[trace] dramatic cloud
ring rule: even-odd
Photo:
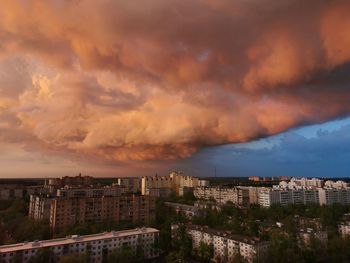
[[[295,0],[274,1],[270,0],[188,0],[102,1],[39,0],[23,1],[3,0],[0,12],[0,142],[20,144],[29,150],[85,156],[96,156],[106,161],[152,160],[171,159],[190,156],[202,147],[247,141],[281,132],[300,125],[322,122],[350,114],[350,2],[346,0],[311,0],[307,1]]]

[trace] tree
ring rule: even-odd
[[[201,242],[198,250],[198,254],[201,261],[202,262],[210,262],[210,261],[213,257],[213,246],[212,244],[208,244],[203,242]]]
[[[232,263],[247,263],[248,261],[242,257],[239,253],[236,253],[231,262]]]
[[[122,248],[118,249],[116,249],[109,254],[107,259],[107,263],[132,263],[136,261],[135,257],[134,257],[132,248],[128,246],[123,246]]]
[[[36,255],[29,260],[29,263],[45,263],[52,262],[54,258],[54,253],[48,248],[42,248],[37,251]]]
[[[69,254],[62,256],[57,263],[87,263],[88,261],[88,259],[86,255],[80,254]]]
[[[187,260],[187,259],[191,258],[192,250],[192,241],[191,237],[187,234],[185,227],[186,226],[180,225],[176,232],[175,231],[173,240],[172,244],[172,247],[178,251],[178,255],[179,259]]]

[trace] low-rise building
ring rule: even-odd
[[[316,218],[306,217],[295,215],[295,221],[298,228],[299,229],[308,229],[310,228],[319,231],[323,230],[323,226],[320,218]]]
[[[338,231],[340,235],[344,238],[349,237],[350,235],[350,214],[348,213],[346,214],[344,214],[340,221],[338,223]]]
[[[186,232],[191,236],[192,240],[192,246],[195,251],[199,249],[201,243],[204,243],[213,247],[213,253],[214,251],[213,260],[215,262],[232,262],[237,255],[242,257],[249,262],[254,262],[265,256],[268,250],[269,242],[265,241],[262,241],[257,238],[251,238],[237,235],[233,235],[229,232],[225,231],[219,231],[211,229],[206,227],[194,225],[186,225]],[[177,225],[172,225],[172,231],[176,231],[179,226]]]
[[[165,205],[174,209],[177,214],[183,215],[186,217],[191,219],[193,216],[197,216],[200,215],[201,211],[201,210],[199,207],[192,205],[183,204],[170,202],[165,202]]]
[[[311,244],[311,242],[316,241],[320,242],[323,245],[327,245],[328,241],[328,235],[327,231],[317,230],[316,230],[312,228],[309,228],[305,229],[300,229],[298,235],[299,241],[299,245],[309,247]]]
[[[50,250],[57,260],[65,254],[79,254],[88,255],[91,261],[97,263],[106,262],[108,255],[113,252],[121,249],[126,246],[131,249],[133,256],[136,256],[137,251],[141,249],[145,258],[150,259],[158,257],[159,253],[155,247],[156,241],[159,236],[159,230],[152,228],[140,228],[136,229],[119,231],[106,232],[98,234],[81,236],[75,235],[64,238],[39,241],[29,242],[0,246],[0,261],[5,263],[16,262],[26,263],[37,254],[39,250],[46,249]]]
[[[348,236],[350,236],[350,221],[343,221],[338,223],[338,231],[340,235],[344,238]]]

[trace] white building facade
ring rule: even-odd
[[[107,232],[93,235],[79,236],[76,235],[65,238],[40,241],[28,242],[8,245],[0,246],[0,261],[6,263],[14,262],[14,259],[21,260],[20,262],[26,263],[37,254],[40,249],[49,249],[57,259],[66,254],[87,254],[92,262],[99,263],[105,261],[108,256],[112,251],[120,249],[125,246],[130,247],[134,256],[135,256],[138,248],[143,249],[143,254],[146,259],[150,259],[158,257],[159,252],[155,247],[156,240],[158,239],[159,231],[153,228],[141,228],[131,230]]]
[[[268,250],[269,242],[236,235],[233,235],[227,232],[218,231],[204,227],[192,225],[188,225],[186,228],[187,233],[191,236],[193,249],[195,250],[199,249],[201,243],[204,243],[213,247],[213,262],[232,262],[238,254],[250,263],[255,261],[265,256]]]

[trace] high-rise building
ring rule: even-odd
[[[100,188],[95,187],[85,188],[65,187],[57,190],[57,196],[60,197],[69,198],[88,197],[92,197],[113,196],[118,196],[122,195],[125,191],[125,189],[121,187],[117,186],[113,186],[115,187],[98,187]]]
[[[319,202],[319,194],[318,189],[297,189],[293,190],[291,189],[261,188],[259,195],[259,204],[264,207],[269,207],[274,204],[288,205],[289,204],[309,204],[313,203],[318,204]]]
[[[249,204],[259,204],[259,194],[262,187],[245,186],[240,186],[239,188],[243,189],[248,190],[249,194]]]
[[[320,188],[318,189],[319,195],[319,204],[322,205],[329,205],[337,203],[344,204],[350,204],[350,188]]]
[[[29,216],[34,219],[49,219],[51,228],[54,232],[72,226],[85,223],[120,222],[128,222],[136,224],[149,224],[155,217],[155,198],[151,196],[129,195],[123,195],[121,196],[109,196],[87,197],[76,197],[72,198],[60,197],[32,196],[29,208]]]
[[[45,220],[49,221],[50,219],[50,214],[51,206],[53,198],[49,195],[30,195],[29,204],[29,210],[28,217],[37,220]]]
[[[217,203],[221,204],[225,204],[227,202],[231,202],[236,205],[241,206],[247,206],[249,203],[249,190],[245,188],[236,187],[232,188],[214,187],[196,187],[194,190],[194,196],[199,199],[209,200],[214,199]]]
[[[105,196],[97,198],[71,198],[67,199],[63,198],[55,198],[52,203],[50,213],[50,224],[53,230],[62,229],[78,224],[95,222],[94,223],[109,221],[118,223],[121,222],[128,222],[136,224],[146,224],[151,222],[155,217],[155,198],[150,196],[126,195],[114,197],[112,196]]]
[[[142,177],[141,187],[141,191],[142,195],[148,195],[160,197],[164,197],[167,196],[173,192],[179,196],[181,196],[187,192],[193,191],[193,189],[201,184],[205,184],[207,185],[210,183],[208,181],[204,182],[203,180],[199,180],[198,178],[190,176],[186,176],[179,172],[173,172],[168,176],[154,176]]]
[[[140,193],[141,191],[141,182],[142,178],[140,177],[123,177],[117,179],[117,185],[124,188],[126,193]]]

